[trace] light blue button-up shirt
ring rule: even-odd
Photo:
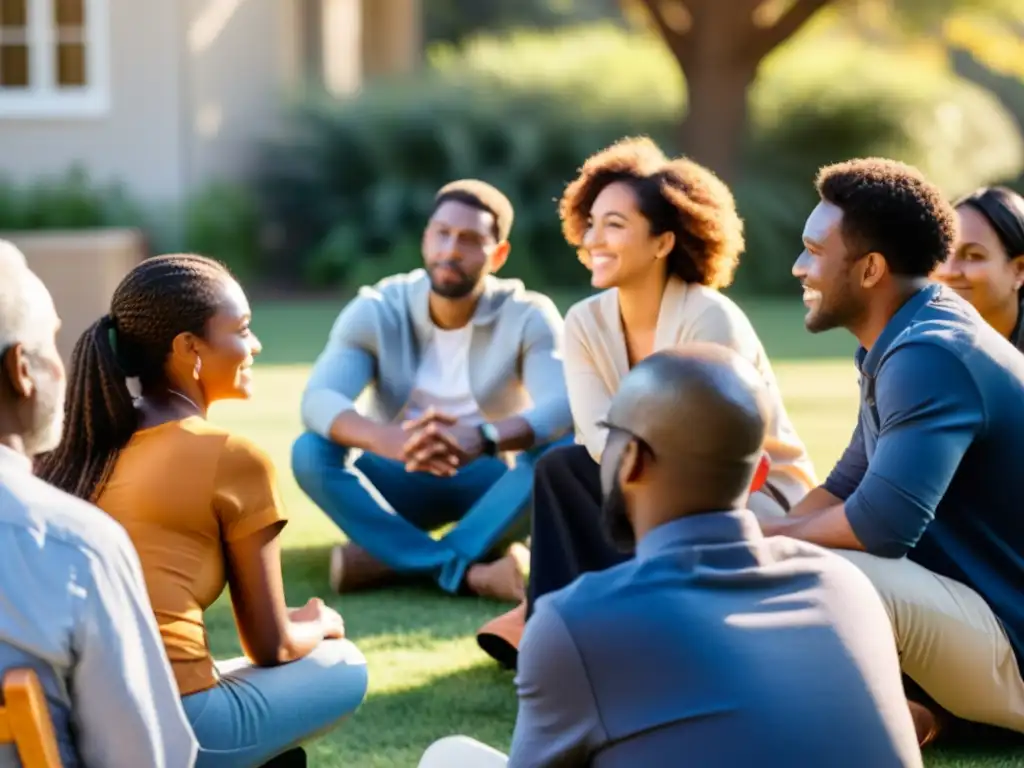
[[[107,768],[187,768],[195,763],[197,743],[188,724],[156,625],[136,552],[122,527],[102,511],[35,478],[28,458],[0,445],[0,675],[12,668],[32,668],[39,674],[49,702],[65,768],[83,765]],[[13,746],[0,746],[0,768],[21,766]]]

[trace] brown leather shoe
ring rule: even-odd
[[[357,545],[349,543],[332,547],[330,558],[329,584],[332,590],[339,593],[387,585],[397,581],[398,573]]]
[[[525,628],[526,618],[526,604],[525,600],[514,609],[493,619],[482,627],[477,634],[477,641],[480,648],[500,664],[507,669],[516,669],[519,645]]]
[[[914,724],[919,746],[923,748],[935,741],[942,731],[946,721],[943,710],[934,709],[915,701],[908,700],[908,704]]]
[[[466,574],[465,584],[476,595],[495,600],[507,602],[520,602],[526,599],[523,555],[514,544],[505,556],[491,563],[479,563],[470,567]],[[529,553],[527,549],[525,557],[528,564]]]

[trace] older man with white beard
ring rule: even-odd
[[[0,240],[0,595],[0,675],[16,667],[36,670],[50,705],[63,766],[186,768],[194,763],[198,746],[186,719],[155,622],[136,553],[122,527],[102,511],[43,482],[32,474],[32,458],[53,449],[61,439],[66,375],[55,344],[60,322],[49,292],[13,244]],[[22,765],[12,745],[0,746],[0,768]]]

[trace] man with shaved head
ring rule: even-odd
[[[692,344],[685,351],[652,356],[625,380],[613,401],[605,425],[609,430],[609,438],[601,464],[604,524],[608,535],[623,551],[631,552],[646,532],[674,519],[705,512],[739,509],[745,505],[756,464],[760,458],[770,411],[767,393],[756,370],[722,346]],[[634,496],[627,500],[626,487]]]
[[[951,717],[1024,733],[1024,542],[1018,474],[1024,447],[1024,356],[964,298],[928,278],[956,249],[958,216],[939,188],[911,166],[887,159],[863,158],[824,167],[815,181],[820,200],[808,217],[793,274],[802,283],[806,328],[814,333],[842,327],[856,338],[860,401],[856,424],[848,445],[827,478],[784,517],[760,520],[764,531],[835,549],[868,575],[887,607],[900,658],[922,744],[933,742]]]
[[[32,476],[32,457],[53,449],[61,438],[66,374],[55,344],[59,320],[49,293],[14,245],[0,239],[0,589],[0,675],[17,667],[36,671],[49,700],[62,764],[67,767],[78,766],[185,768],[192,765],[198,748],[185,716],[156,625],[136,553],[121,525],[93,506],[64,493]],[[12,744],[0,746],[0,768],[21,765]]]
[[[912,721],[903,693],[896,649],[881,600],[866,577],[843,558],[824,549],[785,538],[763,538],[754,514],[745,508],[753,475],[758,467],[769,414],[768,394],[755,368],[729,349],[710,345],[693,345],[650,355],[630,370],[613,399],[605,423],[610,435],[600,463],[606,533],[623,548],[635,548],[635,558],[604,571],[586,573],[569,586],[539,599],[520,646],[517,680],[519,711],[508,765],[523,768],[536,766],[663,767],[685,764],[740,768],[771,762],[791,768],[892,768],[923,765]],[[478,762],[467,757],[471,746],[460,736],[430,747],[432,759],[447,747],[465,766],[497,764],[492,750],[480,746]]]

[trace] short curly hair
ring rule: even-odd
[[[581,262],[588,266],[588,258],[582,247],[593,203],[601,191],[612,182],[627,183],[635,193],[640,211],[650,223],[652,235],[658,235],[670,231],[675,235],[675,246],[667,258],[668,272],[687,282],[721,289],[731,283],[741,254],[745,246],[742,222],[730,189],[709,170],[686,158],[669,159],[649,137],[626,137],[590,157],[581,168],[579,176],[567,186],[559,205],[563,233],[568,243],[576,247]]]
[[[954,251],[957,239],[957,218],[953,208],[939,189],[916,168],[895,160],[871,157],[856,159],[823,167],[816,177],[816,187],[821,199],[843,210],[842,237],[855,257],[877,252],[884,256],[893,274],[908,277],[926,277]]]

